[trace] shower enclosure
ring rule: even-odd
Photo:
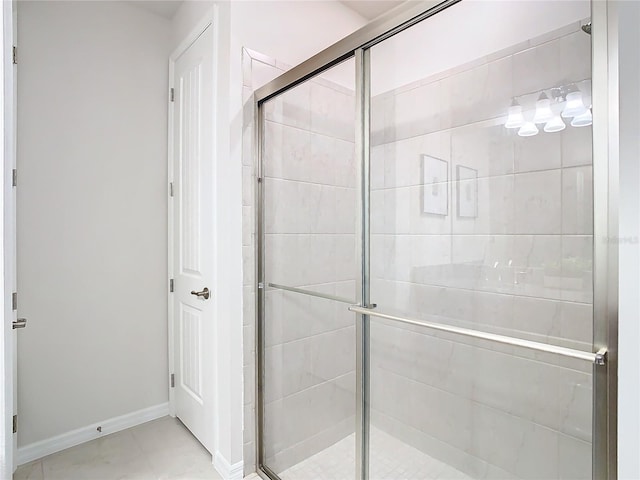
[[[403,5],[256,91],[258,232],[257,441],[260,475],[274,479],[615,479],[616,328],[615,209],[614,161],[610,161],[608,107],[616,92],[608,83],[608,28],[605,2],[502,2],[464,0]]]

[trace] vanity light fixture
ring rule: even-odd
[[[535,123],[531,122],[525,122],[519,130],[518,135],[522,137],[528,137],[538,135],[539,131]]]
[[[588,126],[592,124],[592,116],[591,109],[587,108],[583,114],[575,116],[571,122],[571,126],[576,127],[581,127]]]
[[[518,135],[522,137],[529,137],[537,135],[541,131],[551,133],[563,131],[567,126],[578,127],[588,126],[592,124],[591,98],[590,87],[590,78],[581,81],[524,94],[513,98],[504,126],[508,129],[516,129]],[[535,104],[535,111],[530,105],[533,95],[538,95]]]
[[[535,114],[533,119],[533,123],[538,124],[546,123],[553,119],[554,115],[551,109],[551,102],[546,93],[542,92],[539,97],[536,103],[536,107]]]
[[[582,97],[582,93],[579,90],[570,92],[566,96],[566,104],[562,113],[562,117],[567,118],[579,116],[584,114],[587,109],[584,105]]]
[[[508,129],[521,128],[525,122],[522,111],[522,106],[514,99],[511,105],[508,110],[508,117],[505,126]]]
[[[544,127],[544,131],[548,133],[552,133],[557,132],[564,130],[566,126],[560,115],[556,115],[546,123]]]

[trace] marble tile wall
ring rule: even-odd
[[[320,78],[300,85],[265,104],[264,170],[263,181],[265,200],[265,282],[306,289],[355,300],[356,276],[355,253],[355,230],[354,91]],[[284,291],[267,286],[265,293],[265,440],[267,465],[279,473],[353,433],[355,409],[355,335],[354,316],[348,312],[344,303]]]
[[[592,186],[591,127],[568,127],[562,132],[523,138],[504,128],[505,115],[512,97],[590,78],[590,41],[577,24],[479,62],[372,98],[372,150],[371,239],[372,301],[382,308],[421,318],[590,351],[592,335]],[[580,363],[430,332],[374,320],[371,329],[372,420],[376,426],[476,478],[591,478],[591,367]],[[424,213],[423,154],[447,161],[448,180],[446,184],[447,216]],[[476,214],[461,217],[459,192],[477,189]],[[477,171],[477,180],[457,181],[458,165]]]

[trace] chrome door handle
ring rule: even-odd
[[[191,294],[196,296],[204,298],[206,300],[210,298],[210,292],[208,288],[206,287],[201,291],[199,292],[195,291],[191,291]]]
[[[23,318],[18,318],[17,321],[13,321],[12,326],[13,329],[24,328],[25,328],[27,323],[27,319]]]

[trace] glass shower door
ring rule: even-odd
[[[590,2],[472,2],[462,1],[371,48],[371,279],[371,299],[382,316],[370,315],[370,418],[369,479],[469,479],[473,478],[532,479],[592,479],[592,362],[483,339],[485,333],[583,351],[587,360],[593,351],[593,208],[591,110],[591,37],[580,28],[590,20]],[[420,321],[445,326],[444,331],[422,326]],[[479,335],[451,333],[456,328]]]
[[[355,118],[354,63],[351,59],[267,101],[262,107],[263,262],[262,363],[262,466],[283,480],[309,478],[333,480],[353,478],[355,467],[356,362],[355,353],[355,316],[346,309],[356,298],[356,183],[354,145]]]

